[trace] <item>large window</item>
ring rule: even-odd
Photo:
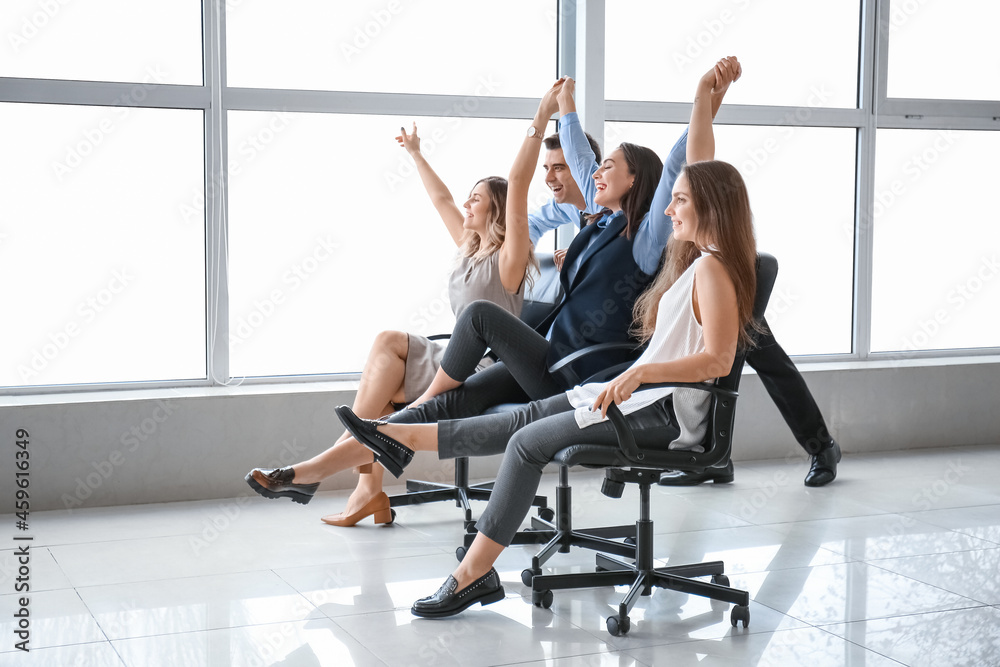
[[[313,374],[361,369],[376,333],[391,328],[426,335],[451,331],[454,321],[448,300],[447,280],[456,259],[456,247],[427,196],[410,158],[393,138],[404,124],[409,131],[413,118],[393,116],[252,112],[234,111],[229,114],[230,361],[233,376]],[[492,175],[506,176],[527,126],[523,120],[426,117],[416,119],[423,152],[461,206],[478,179]],[[528,198],[545,197],[539,176]]]
[[[186,379],[206,377],[204,216],[200,210],[187,217],[181,205],[191,201],[204,183],[203,116],[202,111],[0,103],[0,134],[4,151],[0,172],[5,194],[0,205],[0,307],[6,315],[0,338],[5,363],[0,366],[0,384],[7,386]]]
[[[677,102],[691,102],[695,83],[721,56],[737,54],[745,64],[752,83],[734,88],[727,101],[731,104],[802,105],[812,102],[816,107],[857,107],[860,1],[805,3],[798,0],[772,0],[763,4],[744,0],[713,0],[694,2],[679,0],[614,0],[606,3],[606,99]]]
[[[0,333],[0,387],[19,394],[80,388],[197,385],[358,376],[375,333],[388,328],[427,334],[448,331],[453,323],[445,284],[456,253],[405,152],[392,140],[400,127],[418,123],[428,159],[461,203],[478,178],[506,174],[540,96],[558,74],[581,75],[580,117],[608,151],[624,139],[652,147],[663,157],[689,118],[696,81],[719,57],[736,53],[744,64],[744,78],[731,88],[716,126],[717,156],[738,166],[749,186],[760,248],[776,255],[781,268],[767,317],[786,351],[818,361],[966,356],[1000,351],[1000,227],[992,200],[1000,145],[998,57],[989,45],[1000,16],[997,3],[984,1],[857,0],[835,3],[648,0],[515,0],[505,3],[289,0],[177,0],[169,2],[5,0],[0,11],[0,150],[0,281],[0,301],[9,323]],[[547,196],[539,168],[530,201],[541,204]],[[558,237],[549,234],[540,249],[552,250]]]

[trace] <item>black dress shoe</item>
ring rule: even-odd
[[[839,445],[834,441],[812,456],[812,463],[804,481],[805,486],[816,487],[825,485],[834,480],[837,474],[837,464],[841,461],[842,455]]]
[[[286,497],[299,504],[306,504],[311,500],[319,486],[319,483],[307,484],[296,484],[292,482],[294,478],[294,471],[292,467],[265,469],[255,468],[246,475],[245,479],[251,488],[264,497],[272,499]]]
[[[492,567],[488,573],[460,591],[457,590],[457,581],[451,575],[434,595],[416,601],[411,608],[411,613],[417,616],[429,618],[441,618],[451,616],[459,613],[478,602],[484,606],[501,600],[505,597],[505,593],[496,570]]]
[[[658,483],[664,486],[694,486],[709,481],[719,484],[734,482],[734,467],[731,460],[724,468],[708,468],[703,472],[675,471],[662,474]]]
[[[386,424],[386,421],[364,419],[356,416],[349,406],[343,405],[336,408],[336,413],[347,430],[362,444],[374,453],[376,461],[380,463],[392,474],[398,478],[412,459],[414,451],[396,440],[378,432],[377,426]]]

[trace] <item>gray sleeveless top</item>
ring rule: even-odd
[[[497,304],[514,315],[519,316],[523,305],[524,287],[523,282],[517,294],[511,294],[503,286],[499,271],[499,252],[495,252],[487,258],[479,260],[463,256],[449,278],[449,297],[452,309],[456,317],[473,301],[484,299]]]

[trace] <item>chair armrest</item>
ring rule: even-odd
[[[625,343],[605,343],[593,345],[574,352],[561,359],[549,368],[549,374],[554,375],[561,375],[574,385],[579,383],[579,377],[571,368],[573,364],[582,359],[594,355],[614,351],[638,351],[639,346],[634,343],[623,342]]]
[[[607,416],[614,428],[618,437],[619,447],[628,460],[635,463],[644,464],[645,455],[639,449],[636,443],[632,429],[625,416],[621,411],[617,404],[613,403],[607,409]],[[719,387],[713,384],[674,382],[665,382],[661,383],[643,383],[635,391],[648,389],[672,387],[679,388],[689,388],[708,392],[720,397],[727,397],[734,398],[738,397],[738,392]]]
[[[440,334],[436,334],[426,337],[430,340],[447,340],[451,338],[452,334],[450,333],[444,333]]]

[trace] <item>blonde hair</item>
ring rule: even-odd
[[[500,250],[504,242],[506,233],[506,205],[508,184],[506,178],[491,176],[478,180],[473,189],[481,183],[487,187],[489,210],[484,236],[470,230],[465,231],[459,252],[460,257],[471,258],[477,261],[485,260]],[[534,247],[529,244],[529,259],[525,274],[526,285],[530,288],[534,281],[533,274],[538,272],[539,264],[534,254]]]

